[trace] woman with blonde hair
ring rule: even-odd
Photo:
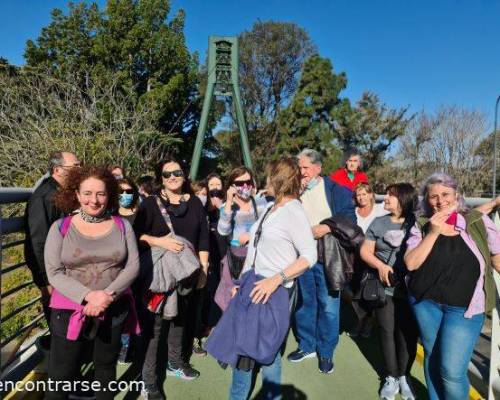
[[[262,389],[265,399],[281,399],[281,350],[289,327],[292,300],[295,287],[293,280],[317,262],[316,244],[305,212],[299,199],[301,188],[301,173],[295,159],[285,158],[276,162],[270,170],[267,179],[267,190],[275,199],[250,230],[249,248],[239,285],[233,292],[233,297],[226,311],[207,342],[207,351],[217,359],[234,367],[230,395],[230,400],[247,399],[251,388],[252,372],[256,365],[262,365],[263,384]],[[235,346],[227,346],[228,339]],[[246,322],[235,324],[235,319]],[[243,350],[246,354],[241,356]]]

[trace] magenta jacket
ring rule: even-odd
[[[79,336],[87,316],[83,313],[84,305],[76,303],[63,295],[54,289],[52,293],[49,306],[55,309],[70,310],[74,311],[71,316],[69,321],[66,338],[69,340],[77,340]],[[134,299],[131,291],[129,287],[122,295],[125,296],[129,299],[130,309],[124,328],[124,333],[140,335],[140,329]],[[104,320],[104,315],[99,317],[99,319]]]

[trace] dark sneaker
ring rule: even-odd
[[[189,364],[185,364],[181,366],[177,366],[169,362],[168,361],[167,371],[167,375],[179,378],[184,380],[188,380],[188,381],[197,379],[200,376],[200,372],[193,368]]]
[[[296,363],[303,361],[305,359],[312,358],[316,357],[316,352],[310,352],[312,353],[305,352],[299,349],[298,349],[290,353],[287,357],[288,361]]]
[[[328,358],[320,357],[319,360],[319,369],[321,373],[328,374],[332,373],[334,369],[334,365],[332,361],[332,359]]]
[[[143,389],[141,391],[141,396],[143,400],[166,400],[166,398],[160,391],[156,385],[145,385]]]
[[[207,355],[207,351],[203,349],[201,340],[199,339],[195,339],[193,347],[193,353],[199,356],[205,356]]]

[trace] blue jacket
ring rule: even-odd
[[[334,182],[327,176],[323,177],[325,190],[326,198],[332,212],[332,216],[338,215],[342,215],[346,217],[355,223],[357,221],[356,217],[354,204],[353,197],[353,192],[347,188]]]
[[[242,276],[240,288],[208,338],[205,347],[207,351],[216,359],[230,365],[234,368],[236,367],[240,356],[248,357],[263,365],[268,365],[273,362],[284,340],[289,328],[290,313],[289,308],[289,297],[287,289],[281,286],[273,293],[266,304],[253,304],[249,295],[254,287],[254,283],[262,279],[262,276],[255,275],[254,270],[250,270]]]

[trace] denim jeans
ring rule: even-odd
[[[338,343],[339,337],[340,292],[338,290],[334,296],[330,296],[327,288],[323,265],[318,263],[298,277],[299,289],[299,298],[294,318],[295,332],[299,345],[300,350],[310,353],[317,351],[320,357],[328,358],[332,359],[334,350]]]
[[[261,366],[262,376],[263,381],[262,388],[262,396],[260,398],[267,400],[281,400],[281,353],[278,352],[275,359],[272,364]],[[229,396],[229,400],[247,400],[251,387],[253,370],[247,371],[237,369],[233,369],[232,380]]]
[[[484,320],[484,314],[475,315],[471,318],[464,318],[465,308],[443,305],[430,300],[424,300],[417,302],[412,297],[410,299],[420,331],[422,343],[425,351],[424,370],[430,400],[468,400],[469,382],[467,375],[468,365],[470,361],[475,344],[479,336]]]

